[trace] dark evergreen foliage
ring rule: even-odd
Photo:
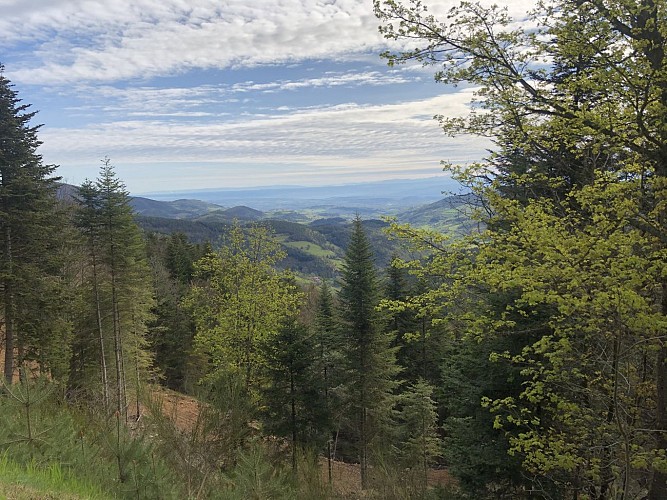
[[[264,426],[269,434],[288,438],[291,444],[292,466],[296,470],[297,456],[300,450],[321,451],[327,438],[329,414],[326,402],[326,394],[323,380],[320,373],[316,370],[316,347],[312,333],[294,318],[288,318],[283,323],[277,334],[269,338],[263,347],[265,354],[268,383],[263,390],[264,410]]]
[[[172,389],[188,392],[193,391],[196,376],[190,377],[193,360],[192,355],[192,347],[195,331],[194,323],[190,315],[183,306],[182,301],[187,291],[194,272],[194,262],[204,255],[203,246],[190,243],[184,233],[173,233],[168,236],[153,234],[147,236],[147,249],[152,270],[155,299],[155,307],[153,311],[153,319],[149,325],[149,338],[150,348],[154,356],[155,367],[163,378],[163,383]]]
[[[134,220],[129,196],[123,183],[117,178],[109,160],[104,159],[97,182],[85,182],[79,192],[79,207],[74,219],[83,236],[87,257],[82,263],[83,285],[75,355],[70,376],[70,387],[95,393],[98,379],[105,409],[109,409],[112,401],[117,412],[128,416],[128,386],[137,390],[141,382],[140,372],[146,373],[150,363],[145,344],[146,325],[150,318],[150,310],[153,305],[152,289],[144,242],[140,231]],[[96,371],[100,377],[93,376]]]
[[[66,303],[65,283],[56,278],[62,274],[64,239],[67,235],[64,214],[55,197],[57,179],[54,165],[45,165],[36,150],[40,144],[36,134],[41,126],[30,124],[36,113],[29,111],[29,105],[22,103],[9,80],[3,75],[4,67],[0,64],[0,300],[5,345],[4,378],[11,382],[15,368],[27,360],[36,360],[43,370],[50,371],[59,378],[66,372],[68,343],[71,328],[65,317],[63,308]]]
[[[346,369],[346,382],[348,417],[348,428],[354,437],[360,463],[362,488],[369,486],[368,469],[372,454],[381,453],[383,447],[390,444],[386,440],[392,428],[393,391],[399,371],[395,361],[395,350],[390,345],[392,340],[379,325],[380,318],[376,308],[379,301],[379,286],[371,246],[362,226],[361,219],[354,220],[342,271],[341,288],[339,294],[341,328]]]

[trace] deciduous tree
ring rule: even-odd
[[[186,299],[186,304],[191,311],[196,325],[195,346],[208,362],[208,374],[219,370],[237,372],[243,379],[247,390],[256,391],[264,360],[260,347],[267,337],[276,335],[283,319],[293,314],[300,302],[292,287],[273,266],[284,255],[265,227],[257,226],[245,230],[236,222],[223,245],[217,252],[209,253],[195,263],[195,280]]]
[[[623,258],[620,254],[606,262],[614,270],[644,259],[646,254],[661,255],[666,249],[664,190],[667,167],[667,64],[665,57],[667,10],[664,0],[623,1],[619,0],[559,0],[540,3],[524,19],[513,19],[502,9],[465,1],[451,10],[444,22],[431,15],[421,1],[402,2],[376,0],[375,5],[385,35],[395,40],[410,40],[412,47],[403,53],[386,54],[392,64],[413,59],[440,66],[435,78],[445,83],[468,83],[475,86],[478,100],[471,114],[461,118],[440,118],[447,133],[474,133],[498,138],[498,147],[486,165],[460,170],[466,178],[485,176],[496,193],[508,194],[530,207],[536,222],[555,215],[571,224],[561,235],[577,233],[577,245],[583,244],[601,220],[614,220],[618,231],[599,236],[613,240],[632,234],[632,239],[645,239]],[[667,362],[666,332],[662,327],[653,332],[654,347],[645,353],[646,342],[631,343],[633,355],[646,360],[647,372],[653,379],[648,392],[640,391],[650,403],[650,450],[667,450]],[[621,299],[651,288],[646,297],[656,315],[654,324],[662,325],[667,314],[667,286],[664,275],[651,274],[652,262],[650,258],[634,271],[651,277],[652,283],[617,285],[625,291],[610,299],[620,310],[626,307]],[[519,236],[514,232],[529,222],[523,217],[509,215],[503,203],[491,207],[510,219],[495,218],[499,241],[509,234],[523,239],[531,230]],[[667,471],[660,460],[654,460],[648,499],[667,497]],[[570,313],[585,323],[602,312],[590,313],[593,301],[572,304]],[[585,185],[599,185],[603,178],[618,198],[612,199],[585,191]],[[606,336],[597,324],[599,338],[606,338],[613,359],[619,360],[615,342],[624,345],[626,340]],[[555,347],[546,335],[539,355],[547,366],[554,358],[544,354]],[[595,478],[599,495],[607,495],[615,480]],[[550,300],[564,300],[574,294],[557,283]],[[579,272],[581,276],[594,276],[599,270],[592,259]],[[576,404],[595,413],[595,404],[588,394]],[[574,288],[586,280],[573,274],[563,280]],[[559,437],[580,443],[573,426]],[[632,197],[623,186],[632,186],[644,195]],[[554,435],[552,450],[567,451]],[[589,291],[610,277],[606,276],[586,285]],[[518,269],[523,269],[523,261],[507,258]],[[598,208],[587,201],[594,199],[606,205]],[[627,209],[621,217],[616,202]],[[579,330],[582,339],[586,337],[586,328]],[[607,310],[608,319],[619,314]],[[567,249],[559,248],[561,255],[568,255]],[[629,317],[643,315],[637,309]],[[634,468],[626,462],[623,471]],[[521,241],[511,242],[519,249]],[[611,210],[600,215],[601,208]]]

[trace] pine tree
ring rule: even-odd
[[[189,243],[184,233],[173,233],[167,236],[153,234],[148,236],[147,243],[150,264],[153,273],[154,289],[156,302],[153,321],[150,326],[150,339],[151,349],[155,356],[155,366],[164,377],[164,383],[173,390],[188,391],[190,378],[188,369],[192,360],[192,348],[195,331],[194,323],[182,302],[188,290],[194,271],[194,262],[203,255],[201,246]]]
[[[372,249],[364,231],[361,220],[358,216],[353,222],[352,232],[343,265],[341,289],[339,294],[342,335],[346,357],[348,405],[353,414],[352,428],[356,436],[360,465],[362,488],[368,487],[368,466],[371,452],[380,450],[381,441],[391,426],[393,399],[392,391],[396,385],[395,378],[399,371],[395,361],[395,349],[390,347],[391,339],[382,329],[376,308],[379,301],[378,279],[374,265]]]
[[[87,304],[88,316],[94,325],[82,327],[89,333],[88,344],[97,343],[98,349],[89,349],[89,358],[79,361],[82,366],[89,365],[92,359],[99,363],[105,407],[112,399],[116,410],[127,418],[128,404],[128,386],[133,386],[137,391],[142,378],[141,373],[147,369],[150,363],[146,347],[146,325],[150,321],[153,304],[152,289],[144,242],[139,229],[134,220],[129,196],[124,185],[117,177],[109,160],[104,158],[97,182],[85,182],[80,195],[80,203],[77,219],[78,226],[86,237],[89,257],[88,273],[91,291]],[[106,345],[113,346],[113,353],[107,357]],[[113,359],[113,370],[109,370],[107,358]]]
[[[421,277],[417,280],[411,280],[404,263],[395,256],[387,269],[387,281],[384,291],[384,297],[382,303],[382,309],[388,318],[387,327],[393,339],[393,344],[398,347],[397,358],[404,380],[408,382],[415,383],[421,378],[432,384],[437,384],[439,376],[439,365],[442,353],[441,342],[435,334],[432,322],[432,318],[427,309],[422,307],[420,299],[421,294],[426,293],[429,288],[426,278]]]
[[[421,378],[414,384],[410,385],[406,391],[400,395],[400,410],[398,416],[400,427],[401,440],[399,452],[399,457],[404,466],[417,472],[422,497],[424,496],[428,483],[428,470],[436,458],[442,455],[441,442],[438,435],[437,422],[437,406],[433,398],[434,388]]]
[[[5,354],[4,375],[6,382],[11,383],[16,365],[26,359],[38,361],[41,367],[47,369],[57,361],[52,356],[66,346],[70,327],[61,314],[62,296],[63,291],[57,278],[61,271],[61,238],[64,219],[55,196],[57,178],[53,176],[56,166],[44,165],[41,157],[36,151],[40,143],[36,135],[40,127],[29,124],[36,113],[28,111],[29,105],[22,104],[9,80],[2,74],[4,67],[0,65],[0,285]]]
[[[263,390],[265,425],[270,434],[290,438],[292,467],[296,471],[298,449],[310,449],[317,452],[321,447],[328,431],[327,419],[328,415],[323,387],[323,381],[315,369],[317,359],[313,336],[306,326],[299,323],[295,317],[288,317],[283,322],[276,335],[269,337],[263,347],[266,362],[267,382]]]
[[[327,449],[328,481],[332,482],[332,461],[334,457],[333,443],[341,406],[340,396],[337,389],[342,379],[342,375],[340,367],[342,360],[341,345],[338,327],[334,315],[334,305],[331,289],[327,283],[323,281],[320,290],[314,324],[314,339],[317,359],[316,366],[321,382],[321,388],[323,392],[323,403],[327,417],[323,423],[327,436]]]
[[[77,196],[79,204],[75,217],[75,223],[84,238],[83,244],[87,252],[89,272],[84,273],[86,285],[90,285],[90,296],[84,297],[82,301],[88,304],[91,299],[94,318],[94,336],[90,336],[86,327],[81,327],[84,331],[77,341],[77,348],[75,348],[76,369],[71,372],[78,384],[85,379],[86,364],[97,357],[99,361],[104,409],[108,412],[110,401],[110,394],[103,317],[103,300],[101,269],[101,242],[102,222],[100,208],[100,194],[95,184],[87,179],[80,187]],[[98,350],[92,347],[93,343],[97,344]],[[88,351],[97,351],[97,356]],[[80,315],[84,316],[85,312],[81,311]],[[86,306],[83,310],[91,310]],[[97,337],[94,342],[91,337]],[[89,288],[84,286],[84,291]]]
[[[395,254],[386,269],[386,284],[384,288],[384,298],[390,301],[397,302],[404,302],[409,295],[408,278],[406,270],[398,264],[400,261]],[[411,329],[413,319],[409,311],[403,309],[389,311],[389,327],[394,333],[398,342],[404,334]]]

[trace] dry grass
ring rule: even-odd
[[[83,500],[85,497],[59,492],[56,493],[40,491],[28,485],[22,484],[4,484],[0,483],[0,498],[8,500]]]
[[[152,394],[156,401],[161,401],[161,405],[164,415],[171,419],[181,431],[188,432],[192,430],[196,423],[202,403],[194,398],[168,389],[157,387]],[[334,460],[332,468],[332,485],[335,496],[342,498],[363,498],[364,496],[361,485],[359,465]],[[435,486],[450,487],[455,485],[455,481],[446,469],[430,469],[428,473],[428,486]],[[322,458],[320,464],[322,480],[325,484],[328,480],[328,468],[326,459]]]

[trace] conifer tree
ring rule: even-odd
[[[152,290],[144,245],[139,228],[134,221],[130,198],[124,184],[117,177],[109,159],[105,157],[96,184],[100,197],[100,214],[102,221],[102,235],[103,261],[108,270],[110,282],[112,329],[116,378],[116,407],[127,415],[127,386],[139,383],[139,371],[147,367],[149,363],[146,351],[146,325],[150,318],[150,311],[153,305]],[[135,376],[131,379],[136,383],[128,382],[127,375],[130,369]]]
[[[188,290],[194,271],[194,262],[203,255],[201,246],[189,243],[184,233],[173,233],[168,236],[152,234],[147,239],[149,259],[153,274],[154,288],[156,303],[154,314],[155,319],[150,326],[150,339],[151,349],[155,356],[155,366],[164,377],[164,383],[173,390],[188,391],[190,379],[188,369],[191,364],[192,346],[195,333],[194,323],[182,302]]]
[[[323,403],[327,417],[324,423],[327,436],[327,448],[328,480],[332,482],[332,461],[334,457],[333,445],[335,424],[339,419],[341,401],[337,388],[343,379],[340,367],[342,359],[340,336],[334,313],[333,295],[328,284],[323,280],[318,298],[314,326],[314,339],[317,359],[316,368],[319,372],[323,394]]]
[[[382,441],[391,425],[393,398],[392,391],[396,385],[395,378],[399,371],[395,361],[395,349],[390,346],[391,337],[383,331],[376,308],[379,301],[378,279],[374,265],[372,249],[364,231],[361,220],[358,216],[353,222],[352,232],[343,265],[341,289],[339,294],[342,335],[346,360],[348,403],[351,413],[351,426],[356,439],[359,457],[362,488],[368,487],[368,466],[371,451],[380,451]]]
[[[667,178],[667,60],[666,42],[667,8],[664,0],[621,1],[607,0],[538,2],[526,17],[512,18],[504,8],[466,1],[451,9],[443,20],[435,18],[421,1],[375,0],[375,9],[383,24],[381,31],[391,39],[409,39],[410,50],[401,54],[387,54],[392,64],[414,59],[437,66],[436,80],[452,84],[465,82],[476,88],[478,100],[469,116],[440,120],[448,134],[471,133],[500,139],[487,164],[458,170],[467,181],[492,180],[493,198],[505,194],[533,209],[541,205],[561,219],[573,222],[568,236],[584,227],[595,235],[605,217],[615,220],[615,226],[646,240],[646,244],[634,243],[632,259],[639,263],[647,250],[665,255],[666,233],[664,191]],[[614,338],[626,330],[615,326],[604,348],[595,347],[594,353],[610,353],[613,378],[604,382],[613,388],[625,376],[617,376],[621,357],[628,354],[640,362],[645,391],[640,399],[648,402],[641,413],[648,416],[646,441],[663,455],[667,447],[667,345],[664,327],[652,331],[626,351],[617,349],[628,339]],[[588,495],[603,498],[614,495],[615,480],[623,485],[622,497],[629,495],[630,477],[616,478],[618,462],[610,459],[610,450],[595,437],[595,448],[605,450],[594,462],[587,458],[577,478],[570,458],[557,460],[570,471],[561,484],[574,484],[590,473],[592,463],[607,463],[602,473],[595,473]],[[625,451],[625,472],[638,464],[648,466],[649,485],[642,495],[652,500],[667,498],[667,470],[662,459],[630,460],[630,445]],[[667,315],[667,284],[663,273],[638,293],[638,289],[623,292],[650,297],[659,317],[652,325],[663,324]],[[596,195],[602,206],[582,208],[581,194],[604,178],[605,190],[625,196],[623,210],[611,199]],[[615,409],[620,392],[606,389],[615,397],[605,413],[594,407],[590,395],[573,398],[576,406],[613,420],[632,413]],[[530,218],[522,212],[513,221],[511,217],[493,220],[496,238],[519,227]],[[573,340],[582,340],[586,331],[581,325],[590,318],[586,304],[577,304],[565,316],[579,319]],[[547,332],[535,347],[539,364],[554,357]],[[595,258],[569,281],[575,285],[582,282],[581,274],[597,274],[602,259],[591,251]],[[577,446],[583,441],[578,432],[591,426],[574,425],[562,434]],[[618,255],[606,269],[611,273],[624,265]],[[568,449],[548,436],[551,451]],[[559,367],[558,374],[579,373],[579,368]],[[605,314],[600,324],[616,322],[614,314]],[[641,197],[630,196],[623,186],[632,186]],[[650,275],[652,264],[637,272],[637,276]],[[541,455],[530,434],[521,435]],[[584,387],[589,388],[602,371],[598,369]],[[624,221],[621,212],[632,208],[636,212]],[[543,248],[538,245],[529,257],[542,256]],[[551,236],[562,252],[564,238]],[[579,352],[575,360],[577,365],[588,357]],[[510,261],[517,262],[517,248],[512,249]],[[603,326],[593,339],[605,339]],[[552,298],[564,299],[564,294],[551,291]],[[492,201],[491,212],[504,213]],[[564,404],[554,414],[563,419]],[[542,420],[546,435],[553,427]],[[552,329],[557,315],[544,325]],[[526,293],[522,283],[515,292]],[[615,207],[602,215],[597,210]],[[626,443],[630,433],[622,429]],[[588,236],[581,233],[579,244]],[[530,299],[531,308],[538,301]],[[652,341],[655,345],[643,352]]]
[[[92,312],[94,316],[94,329],[96,341],[92,341],[87,328],[83,327],[84,331],[77,340],[75,360],[76,368],[72,374],[78,382],[85,378],[86,364],[97,358],[99,362],[104,408],[109,410],[110,394],[107,361],[107,349],[105,345],[105,337],[103,319],[103,300],[101,269],[101,239],[102,223],[100,211],[100,194],[95,184],[87,179],[80,187],[78,193],[79,206],[75,216],[75,223],[84,238],[84,245],[87,251],[89,272],[84,273],[86,285],[90,286],[90,296],[82,298],[84,302],[90,305],[92,299]],[[98,351],[96,356],[88,351]],[[91,347],[93,343],[97,344],[97,349]],[[91,307],[85,307],[89,312]],[[86,314],[81,310],[81,316]],[[84,290],[89,287],[83,286]]]
[[[432,323],[432,317],[427,308],[423,307],[421,296],[428,291],[430,284],[427,279],[423,276],[415,280],[413,276],[408,275],[405,263],[395,256],[387,269],[387,275],[388,279],[384,290],[384,297],[381,303],[381,309],[388,316],[387,328],[393,339],[393,344],[398,347],[397,360],[402,370],[402,376],[406,382],[415,383],[421,378],[432,384],[437,384],[439,377],[439,365],[442,355],[442,342]]]
[[[405,269],[398,265],[399,260],[395,254],[386,269],[387,280],[384,289],[384,299],[395,302],[404,301],[409,296],[408,281],[408,277]],[[389,318],[388,326],[394,333],[398,342],[404,334],[411,329],[412,318],[410,312],[404,309],[392,310],[388,312]]]
[[[263,393],[265,424],[269,433],[290,438],[292,467],[296,473],[297,455],[299,449],[309,448],[313,451],[319,451],[327,434],[328,426],[326,422],[328,416],[322,379],[316,369],[316,349],[313,336],[306,326],[300,324],[293,315],[284,320],[276,335],[269,337],[263,346],[268,382],[264,388]]]
[[[399,457],[403,465],[417,473],[422,497],[426,490],[428,482],[427,473],[434,460],[442,454],[441,443],[437,429],[437,406],[433,398],[434,388],[421,378],[400,395],[400,410],[398,416],[400,427],[401,440],[399,452]]]
[[[104,159],[97,182],[85,182],[80,195],[80,203],[77,222],[81,231],[86,235],[89,257],[88,273],[92,293],[87,308],[95,326],[87,328],[89,344],[94,340],[99,349],[90,350],[90,356],[99,363],[105,407],[112,399],[116,410],[127,418],[128,404],[128,385],[138,389],[142,373],[151,364],[146,349],[146,325],[150,321],[153,304],[152,289],[144,243],[139,229],[134,221],[130,198],[123,183],[117,178],[109,159]],[[107,363],[108,358],[113,359],[113,370],[109,370]],[[112,354],[108,355],[106,346],[113,346]],[[81,364],[90,364],[90,360],[86,359]]]
[[[49,350],[66,347],[69,327],[58,308],[64,303],[62,296],[63,290],[55,277],[61,273],[61,236],[64,219],[55,196],[57,178],[53,176],[56,166],[43,164],[42,157],[36,151],[40,143],[36,135],[40,126],[29,124],[36,113],[28,111],[29,105],[22,103],[10,82],[3,74],[4,66],[0,66],[0,300],[5,352],[4,375],[6,382],[11,383],[18,360],[31,359],[38,361],[42,368],[48,368],[50,356]]]

